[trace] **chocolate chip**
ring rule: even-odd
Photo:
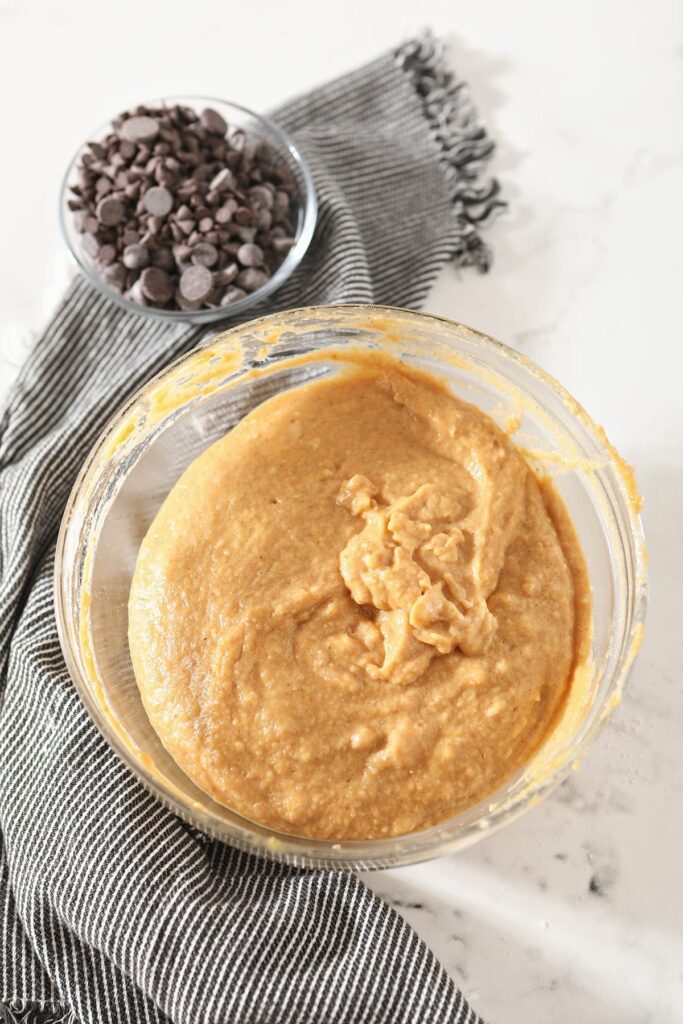
[[[159,216],[153,215],[149,217],[146,225],[149,232],[154,235],[159,234],[164,225],[164,219]]]
[[[253,161],[258,149],[256,142],[251,138],[245,135],[242,150],[242,165],[244,169],[250,166]]]
[[[129,300],[139,305],[146,306],[150,304],[143,293],[139,279],[132,283],[127,292],[126,295]]]
[[[275,221],[280,220],[287,216],[290,206],[290,199],[288,194],[283,191],[277,191],[274,196],[272,211]]]
[[[170,191],[166,188],[162,186],[154,186],[146,191],[142,200],[147,211],[155,216],[164,217],[170,212],[173,206],[173,197]]]
[[[219,285],[226,286],[232,283],[235,279],[239,271],[238,265],[233,262],[228,264],[216,274],[216,280]]]
[[[263,260],[263,252],[258,245],[251,243],[245,243],[238,249],[237,256],[240,263],[245,267],[256,267],[262,264]]]
[[[252,292],[264,286],[268,280],[268,275],[262,270],[250,267],[240,272],[237,276],[236,281],[238,286],[248,292]]]
[[[190,311],[195,311],[201,308],[203,302],[192,302],[186,299],[178,289],[175,295],[175,301],[179,309]]]
[[[215,220],[220,224],[227,224],[232,218],[238,207],[237,203],[234,199],[230,198],[226,202],[215,214]]]
[[[105,267],[102,273],[102,280],[110,287],[118,292],[122,292],[125,286],[126,276],[126,269],[119,263],[115,263]]]
[[[193,265],[184,271],[180,279],[180,292],[185,299],[191,302],[202,302],[206,299],[213,289],[213,276],[207,267],[199,265]]]
[[[219,192],[234,188],[235,186],[235,177],[229,169],[225,168],[212,178],[210,185],[210,190]]]
[[[112,226],[116,225],[122,221],[125,215],[125,211],[123,203],[117,198],[112,196],[106,196],[101,199],[97,205],[96,212],[98,221],[105,226]]]
[[[213,219],[210,217],[202,217],[199,222],[198,227],[201,232],[204,233],[211,231],[213,229],[214,225]]]
[[[182,244],[180,244],[173,247],[173,255],[175,260],[178,265],[182,265],[184,263],[189,263],[192,253],[192,247]]]
[[[167,271],[174,271],[176,266],[174,255],[170,248],[163,246],[153,250],[151,256],[151,262],[153,266],[161,268]]]
[[[120,138],[128,142],[135,143],[146,142],[151,141],[157,137],[159,132],[159,127],[158,122],[155,118],[147,116],[136,116],[127,119],[123,122],[119,130]]]
[[[242,241],[248,243],[253,242],[257,232],[255,227],[251,227],[240,225],[235,225],[232,229],[232,233]]]
[[[256,209],[254,215],[254,225],[260,230],[267,230],[271,227],[273,218],[271,212],[267,209]]]
[[[257,185],[250,188],[249,193],[250,197],[257,203],[269,210],[273,207],[274,199],[273,193],[266,187],[262,185]]]
[[[246,225],[251,225],[253,218],[252,210],[243,206],[239,206],[234,215],[234,219],[237,224]]]
[[[169,275],[163,269],[156,267],[149,267],[143,270],[140,279],[140,284],[143,295],[151,301],[160,304],[162,304],[170,300],[174,293],[174,285]]]
[[[86,254],[92,258],[96,258],[100,248],[99,240],[94,235],[89,233],[89,232],[84,234],[82,246]]]
[[[294,238],[273,238],[271,245],[272,250],[277,254],[286,254],[292,248],[295,243]]]
[[[193,264],[207,267],[211,267],[215,265],[218,259],[218,253],[214,245],[208,242],[198,242],[192,250],[191,259]]]
[[[129,269],[140,269],[146,267],[149,261],[149,253],[146,247],[139,243],[135,243],[128,246],[123,250],[122,259],[124,266]]]
[[[115,246],[111,244],[106,244],[101,246],[97,254],[97,261],[104,266],[111,264],[115,261],[117,253]]]
[[[237,287],[229,287],[224,294],[220,302],[221,306],[229,305],[230,304],[246,297],[247,292],[241,288]]]
[[[223,136],[226,134],[228,126],[223,117],[216,111],[210,108],[205,108],[200,115],[200,123],[210,133]]]
[[[275,178],[280,182],[284,189],[292,189],[294,185],[292,173],[288,167],[283,165],[275,171]]]

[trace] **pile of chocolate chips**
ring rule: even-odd
[[[100,142],[89,142],[78,164],[79,183],[72,185],[68,207],[74,212],[77,230],[83,234],[83,249],[97,264],[104,282],[134,302],[163,309],[194,310],[228,305],[261,288],[281,263],[294,243],[293,205],[296,201],[296,185],[288,166],[275,163],[270,147],[237,129],[228,133],[228,126],[217,110],[205,109],[200,114],[188,107],[180,105],[156,108],[140,106],[112,120],[112,131]]]

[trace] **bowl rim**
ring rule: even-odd
[[[627,678],[636,659],[642,638],[648,598],[647,553],[643,529],[629,468],[587,412],[556,379],[527,356],[483,332],[447,317],[396,307],[362,303],[334,303],[275,312],[230,327],[167,364],[127,399],[103,428],[84,461],[67,500],[58,535],[55,558],[55,604],[58,635],[69,674],[98,731],[142,785],[185,822],[219,840],[257,855],[302,867],[365,870],[421,863],[462,849],[514,821],[551,792],[573,771],[618,705]],[[519,796],[509,804],[491,807],[494,793],[454,817],[422,831],[376,840],[320,840],[272,831],[270,836],[253,833],[254,822],[240,816],[240,826],[222,824],[218,828],[203,811],[193,810],[133,756],[101,713],[83,677],[68,634],[65,610],[67,595],[64,554],[74,511],[83,484],[100,453],[130,411],[169,374],[219,338],[221,344],[239,330],[330,310],[393,316],[421,322],[436,321],[469,334],[481,348],[492,350],[517,364],[557,398],[581,424],[594,444],[605,453],[608,466],[615,471],[618,495],[623,503],[633,558],[634,581],[628,625],[612,676],[612,692],[573,750],[565,753],[523,799]],[[464,815],[471,819],[457,836],[440,834]],[[608,515],[617,522],[610,502]],[[605,676],[601,672],[596,687]],[[484,811],[484,822],[477,816]]]
[[[301,173],[304,184],[304,192],[301,198],[303,218],[295,243],[275,272],[262,287],[226,307],[210,308],[195,310],[165,310],[132,302],[106,284],[72,243],[67,218],[70,212],[67,206],[72,175],[82,155],[87,149],[88,140],[98,140],[102,132],[111,128],[111,118],[89,133],[69,161],[62,177],[59,193],[59,224],[62,238],[79,269],[96,289],[126,311],[168,323],[205,324],[218,324],[226,322],[254,307],[278,290],[299,266],[312,242],[318,218],[318,198],[313,176],[308,163],[290,134],[275,121],[247,107],[227,99],[194,94],[190,95],[171,95],[143,101],[146,106],[162,106],[173,103],[215,105],[231,108],[254,119],[278,139],[291,156]]]

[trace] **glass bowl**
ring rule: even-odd
[[[301,262],[313,238],[317,217],[317,197],[311,173],[296,145],[283,129],[273,122],[240,105],[210,97],[194,96],[173,96],[145,101],[149,107],[177,104],[189,106],[199,111],[206,107],[216,110],[228,124],[230,132],[238,127],[251,137],[269,144],[278,165],[286,165],[293,175],[297,186],[296,200],[293,204],[294,244],[283,261],[264,286],[227,306],[212,309],[206,308],[193,311],[159,309],[134,302],[120,294],[103,281],[96,261],[84,250],[83,237],[76,229],[74,216],[68,205],[70,185],[79,183],[78,166],[82,154],[87,151],[87,144],[82,144],[71,161],[64,177],[60,193],[60,225],[66,243],[81,270],[98,290],[120,306],[132,313],[145,315],[172,322],[203,324],[224,321],[236,316],[241,316],[272,294],[284,284]],[[107,122],[88,135],[88,140],[98,141],[111,131],[111,123]]]
[[[645,552],[633,477],[602,432],[558,383],[517,352],[463,325],[414,312],[371,306],[351,305],[301,309],[268,316],[230,329],[169,366],[129,400],[104,431],[82,469],[69,500],[59,536],[56,560],[56,617],[65,658],[77,688],[102,734],[141,782],[179,816],[210,835],[249,851],[300,865],[364,869],[412,863],[458,850],[516,818],[550,791],[577,763],[618,701],[641,638],[646,599]],[[161,745],[145,714],[132,670],[127,639],[127,603],[138,547],[163,499],[190,461],[264,399],[313,377],[337,373],[345,350],[349,347],[384,351],[442,378],[457,396],[477,405],[513,435],[533,465],[552,475],[573,519],[587,562],[592,586],[594,619],[590,663],[576,676],[565,712],[533,760],[486,800],[431,829],[394,838],[362,842],[317,841],[279,833],[252,822],[211,800],[186,777]]]

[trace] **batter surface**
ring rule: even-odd
[[[163,744],[188,775],[214,798],[251,819],[282,831],[332,840],[376,838],[410,832],[438,823],[488,795],[531,757],[566,700],[587,629],[590,601],[583,559],[566,513],[549,485],[540,483],[506,435],[482,412],[457,400],[435,381],[384,359],[347,368],[332,380],[309,383],[264,403],[190,466],[168,496],[141,545],[130,597],[129,634],[134,670],[148,715]]]

